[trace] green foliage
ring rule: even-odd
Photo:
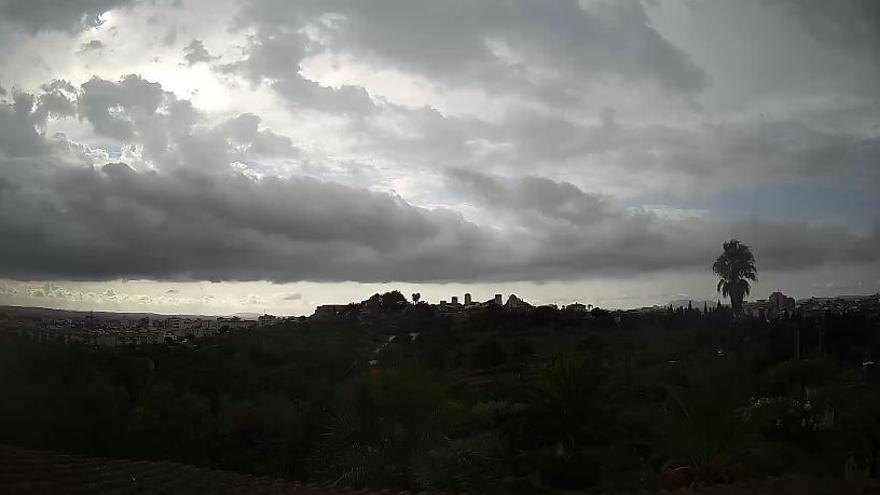
[[[813,438],[815,433],[823,426],[823,410],[818,408],[809,400],[800,400],[795,398],[782,396],[783,397],[766,397],[753,398],[743,412],[745,419],[752,422],[768,439],[792,442],[804,442]]]
[[[396,290],[380,294],[375,294],[363,303],[365,306],[382,312],[397,312],[403,310],[408,304],[406,297],[400,292]]]
[[[674,467],[683,466],[690,468],[699,482],[712,483],[732,480],[744,453],[744,447],[748,442],[750,434],[741,415],[741,408],[746,405],[748,394],[736,373],[725,363],[710,363],[704,362],[699,368],[695,367],[687,373],[685,383],[679,386],[673,386],[667,402],[664,426],[668,450]]]
[[[125,374],[124,378],[126,386],[132,401],[136,401],[142,391],[150,381],[153,375],[155,368],[155,364],[150,358],[144,357],[133,357],[128,359],[125,365]]]
[[[850,315],[771,322],[718,310],[705,315],[681,311],[641,315],[607,312],[586,316],[547,308],[527,315],[490,310],[462,323],[436,314],[428,304],[412,305],[393,294],[374,300],[386,308],[366,318],[315,319],[201,340],[197,345],[168,345],[94,349],[72,345],[41,344],[0,336],[0,443],[114,457],[160,459],[320,483],[455,493],[558,493],[561,489],[610,493],[652,491],[664,484],[712,484],[748,477],[802,472],[836,474],[851,453],[868,465],[880,463],[880,392],[862,365],[864,355],[880,355],[880,320]],[[801,330],[803,360],[791,360],[793,329]],[[398,342],[374,352],[394,334]]]
[[[512,361],[520,363],[527,362],[535,357],[535,349],[526,341],[522,340],[518,340],[514,342],[511,354]]]
[[[547,453],[543,459],[539,471],[539,476],[542,483],[552,487],[573,490],[579,489],[593,485],[598,482],[600,474],[600,467],[598,463],[579,454],[560,456],[553,453]]]
[[[542,437],[543,444],[557,447],[563,456],[571,456],[580,451],[582,447],[595,441],[599,435],[598,421],[603,420],[603,398],[599,394],[599,388],[602,382],[599,366],[595,362],[581,355],[571,356],[562,355],[549,367],[540,371],[534,386],[530,390],[530,409],[529,420],[532,431]]]
[[[307,440],[308,417],[293,401],[279,393],[264,393],[255,397],[238,402],[220,412],[217,425],[217,439],[220,455],[219,464],[223,466],[268,474],[273,473],[296,474],[295,466],[304,457]]]
[[[147,387],[139,401],[135,403],[131,411],[131,417],[128,427],[127,436],[132,445],[136,445],[140,455],[152,458],[161,458],[168,452],[174,452],[177,459],[188,462],[196,462],[205,456],[201,449],[208,434],[210,425],[210,404],[206,398],[197,394],[177,391],[170,383]]]
[[[764,387],[768,393],[789,394],[801,394],[806,388],[813,388],[833,381],[839,371],[836,363],[828,358],[824,359],[798,360],[788,360],[773,365],[766,371]]]
[[[492,339],[483,342],[474,348],[471,358],[471,363],[474,368],[489,369],[499,366],[507,362],[507,354],[503,346],[499,341]]]
[[[489,434],[459,437],[456,433],[466,421],[466,410],[449,400],[448,384],[434,376],[414,370],[407,370],[357,377],[344,389],[323,439],[312,459],[317,478],[333,480],[337,484],[360,487],[403,486],[413,489],[487,489],[492,481],[497,459],[491,454],[497,447],[497,441]]]

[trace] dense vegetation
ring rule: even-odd
[[[170,460],[247,472],[355,486],[485,492],[527,493],[571,488],[593,490],[656,488],[691,483],[720,483],[787,472],[841,476],[847,460],[875,473],[880,459],[880,388],[864,358],[880,351],[880,322],[858,315],[828,315],[814,321],[796,318],[767,322],[719,310],[708,314],[688,310],[644,315],[595,311],[590,316],[541,307],[526,314],[487,309],[462,322],[437,315],[428,305],[403,303],[382,306],[372,316],[286,322],[270,328],[220,336],[188,344],[104,349],[35,343],[9,336],[0,341],[0,442],[103,456]]]

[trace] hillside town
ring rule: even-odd
[[[0,332],[14,332],[19,336],[40,342],[70,343],[98,347],[113,347],[131,345],[166,344],[184,343],[200,338],[218,335],[226,332],[247,330],[280,322],[278,317],[266,314],[253,319],[236,316],[226,317],[196,317],[153,315],[134,317],[130,315],[106,313],[101,314],[72,312],[60,315],[42,315],[19,311],[0,311]]]
[[[312,317],[321,319],[350,316],[368,317],[395,307],[409,307],[413,310],[420,308],[428,309],[440,316],[448,316],[460,321],[466,321],[471,316],[485,310],[501,310],[517,312],[526,312],[541,309],[581,314],[587,317],[609,313],[618,315],[631,314],[644,314],[681,310],[707,312],[730,307],[722,305],[720,300],[713,304],[694,305],[691,300],[685,307],[676,308],[671,305],[658,305],[622,310],[609,310],[578,302],[562,305],[553,304],[533,305],[511,293],[505,301],[503,294],[495,294],[493,298],[485,301],[475,301],[470,293],[465,293],[461,300],[455,295],[448,300],[441,300],[435,305],[422,300],[418,294],[413,294],[411,306],[401,293],[393,291],[385,294],[377,294],[360,303],[320,305],[316,309]],[[807,317],[817,317],[827,313],[837,314],[858,313],[874,316],[880,314],[880,294],[860,296],[813,297],[797,300],[775,290],[768,298],[744,303],[743,314],[766,320],[798,316]]]
[[[183,343],[232,331],[244,331],[272,325],[284,321],[298,321],[297,317],[284,318],[267,314],[255,318],[229,317],[199,317],[152,315],[136,317],[130,315],[107,313],[101,314],[72,312],[61,315],[40,315],[18,312],[0,311],[0,331],[13,332],[20,336],[39,342],[73,343],[97,347]],[[466,322],[474,316],[489,311],[499,311],[528,313],[536,310],[547,311],[559,311],[584,318],[592,318],[598,315],[612,315],[616,317],[627,315],[677,311],[694,311],[703,313],[725,308],[720,301],[714,304],[703,303],[695,305],[690,302],[685,306],[659,305],[623,310],[607,310],[578,302],[562,305],[551,304],[534,305],[511,293],[506,299],[500,293],[485,301],[477,301],[468,293],[431,304],[414,294],[411,302],[398,292],[394,291],[384,294],[377,294],[359,303],[319,305],[311,317],[317,319],[351,318],[368,319],[373,315],[399,309],[410,311],[423,311],[458,322]],[[868,317],[880,314],[880,294],[861,296],[814,297],[797,300],[776,290],[767,298],[744,303],[743,313],[755,318],[770,320],[797,316],[811,318],[819,317],[827,313],[836,314],[863,313]]]

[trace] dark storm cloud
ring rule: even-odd
[[[184,49],[184,58],[188,66],[192,66],[200,62],[209,62],[214,59],[205,47],[203,41],[194,38]]]
[[[523,93],[555,106],[571,105],[573,89],[595,81],[618,80],[626,84],[651,83],[676,93],[694,93],[707,85],[707,76],[680,50],[670,44],[653,29],[639,1],[609,3],[586,9],[569,0],[546,2],[458,2],[453,5],[443,3],[387,1],[364,4],[356,2],[277,2],[269,0],[247,3],[238,19],[242,26],[253,26],[258,30],[244,49],[244,59],[217,67],[221,72],[237,74],[255,83],[267,83],[295,107],[355,117],[371,116],[381,110],[407,114],[415,127],[425,124],[422,110],[408,110],[371,97],[364,88],[353,85],[326,87],[301,75],[301,64],[308,56],[326,53],[347,53],[380,66],[416,73],[443,83],[468,87],[475,85],[491,92]],[[535,83],[532,68],[543,74],[540,83]],[[318,30],[317,37],[304,34]],[[446,127],[459,125],[453,120]],[[372,135],[377,129],[366,129]],[[506,60],[512,55],[517,61]]]
[[[687,195],[748,183],[784,183],[825,180],[829,177],[856,177],[865,187],[876,187],[880,180],[876,132],[854,127],[852,119],[834,117],[851,103],[822,107],[818,116],[796,104],[763,101],[764,96],[786,97],[795,86],[810,90],[810,101],[836,101],[847,87],[865,85],[866,74],[843,75],[844,83],[827,75],[851,66],[833,64],[825,51],[814,59],[803,55],[787,31],[798,30],[789,23],[759,41],[780,46],[764,59],[759,45],[741,68],[753,74],[725,74],[725,93],[736,99],[739,79],[758,80],[733,107],[749,109],[752,104],[786,109],[752,118],[706,112],[692,101],[708,86],[710,77],[692,62],[687,53],[662,37],[652,24],[641,2],[471,2],[292,2],[257,0],[245,4],[239,16],[239,26],[257,29],[240,60],[219,67],[254,82],[269,84],[296,107],[355,117],[345,132],[359,138],[357,152],[431,170],[453,164],[479,166],[501,174],[529,170],[569,176],[575,166],[584,166],[609,185],[624,187],[634,173],[640,174],[639,187]],[[501,117],[491,121],[468,115],[444,113],[428,105],[410,109],[371,95],[359,86],[325,87],[300,74],[301,63],[312,54],[352,54],[357,60],[422,76],[442,88],[480,88],[492,94],[532,103],[506,109]],[[678,103],[645,101],[645,108],[617,119],[613,100],[593,124],[577,113],[595,105],[584,88],[610,81],[629,89],[614,99],[643,98],[658,85]],[[827,13],[834,31],[855,30],[852,46],[871,42],[876,10],[862,2],[846,0],[842,12]],[[765,6],[811,24],[810,17],[823,18],[830,7],[819,1],[799,4],[785,0],[766,0]],[[644,115],[671,113],[676,117],[645,123]],[[390,119],[403,122],[404,134],[386,125]],[[759,14],[767,14],[757,2],[747,4]],[[879,114],[875,104],[868,118],[875,124]],[[786,60],[792,60],[795,76],[789,75]],[[742,60],[734,50],[730,60]]]
[[[839,225],[813,225],[803,222],[762,221],[752,218],[732,223],[731,230],[744,239],[760,253],[762,263],[776,270],[797,269],[816,265],[826,261],[849,263],[875,263],[875,268],[880,268],[876,265],[880,258],[875,247],[880,240],[880,229],[875,224],[870,232],[862,236],[856,236],[846,228]]]
[[[0,16],[19,23],[33,33],[44,30],[56,30],[76,33],[101,24],[101,15],[110,10],[134,4],[135,0],[0,0]]]
[[[880,184],[880,170],[875,165],[880,158],[877,138],[868,135],[869,128],[855,129],[843,126],[836,128],[828,122],[830,111],[819,121],[804,115],[775,119],[763,118],[737,122],[711,124],[688,128],[680,128],[663,125],[648,126],[622,125],[612,132],[588,131],[576,141],[580,143],[571,147],[572,156],[614,156],[614,164],[627,178],[632,174],[651,174],[664,179],[659,188],[669,188],[669,183],[677,181],[687,189],[709,191],[728,186],[785,183],[819,182],[842,177],[858,177],[864,187],[873,188]]]
[[[374,2],[291,2],[279,0],[263,0],[249,3],[243,10],[239,21],[269,31],[309,25],[321,30],[320,47],[350,53],[407,71],[413,71],[442,81],[479,80],[490,86],[524,84],[527,64],[549,67],[559,73],[591,78],[614,77],[654,82],[674,91],[691,92],[701,90],[707,83],[707,77],[683,52],[669,43],[652,27],[641,3],[633,0],[594,3],[585,8],[572,0],[556,0],[544,2],[494,0],[490,1],[420,2],[385,0]]]
[[[663,220],[648,214],[595,213],[590,194],[573,192],[567,204],[553,204],[553,194],[543,196],[542,189],[573,187],[552,182],[513,186],[514,191],[527,191],[524,209],[538,213],[534,218],[521,217],[527,230],[480,228],[449,212],[416,208],[390,196],[308,179],[252,179],[235,175],[213,177],[192,173],[136,173],[124,164],[111,164],[99,169],[54,167],[26,161],[3,164],[10,185],[0,190],[0,223],[7,239],[0,251],[0,272],[5,277],[99,279],[142,277],[157,279],[320,281],[544,280],[576,278],[597,274],[622,274],[672,268],[702,267],[709,260],[726,234],[723,229]],[[763,266],[781,269],[813,266],[829,261],[868,262],[877,261],[867,239],[861,240],[842,229],[814,229],[804,226],[757,222],[732,227],[753,243]],[[578,212],[595,216],[586,222],[573,215]],[[786,236],[764,234],[783,231]]]
[[[129,75],[115,81],[94,78],[83,84],[76,99],[78,115],[92,124],[97,133],[122,141],[137,141],[143,145],[145,157],[161,168],[189,168],[203,172],[223,170],[234,160],[246,160],[250,156],[295,156],[299,152],[288,137],[277,134],[268,129],[260,129],[261,119],[256,115],[245,113],[222,123],[213,128],[195,125],[201,122],[203,116],[194,109],[189,101],[176,98],[172,93],[164,91],[159,84],[147,81],[135,75]]]
[[[153,115],[163,102],[164,93],[160,84],[146,81],[135,75],[127,75],[119,83],[95,77],[82,85],[82,94],[78,100],[80,114],[92,124],[97,132],[118,139],[129,139],[134,137],[135,121],[140,115]],[[128,112],[128,115],[123,115],[118,112],[120,108]]]
[[[58,168],[19,162],[6,164],[10,185],[1,192],[3,211],[0,223],[8,234],[0,255],[3,275],[15,278],[52,277],[94,279],[113,278],[125,275],[161,279],[240,280],[382,280],[402,272],[408,279],[416,276],[463,275],[454,258],[459,249],[473,247],[475,253],[486,254],[486,235],[451,213],[431,212],[413,207],[389,196],[306,179],[266,179],[257,181],[241,176],[210,177],[194,173],[138,174],[123,164],[110,164],[99,170]],[[10,215],[14,204],[27,215]]]
[[[265,156],[294,156],[299,152],[288,137],[276,134],[267,129],[259,130],[261,118],[251,113],[244,113],[219,125],[218,129],[226,132],[230,140],[237,144],[244,144],[249,146],[248,150],[258,155]]]
[[[836,0],[831,2],[824,0],[763,0],[768,6],[781,9],[795,19],[802,23],[814,36],[823,41],[837,45],[849,51],[855,51],[873,59],[880,64],[880,3],[872,0]]]
[[[77,115],[75,103],[77,89],[67,81],[57,80],[48,84],[41,85],[42,92],[36,100],[37,103],[34,112],[34,117],[37,122],[44,124],[49,117],[59,118]]]
[[[526,249],[531,244],[537,254],[530,263],[531,277],[566,278],[563,274],[566,268],[578,272],[616,274],[672,268],[702,267],[717,249],[718,240],[736,237],[750,241],[765,268],[779,270],[806,268],[828,263],[878,263],[880,259],[873,246],[880,238],[880,228],[874,227],[870,232],[860,235],[840,226],[819,225],[758,219],[724,221],[713,218],[669,219],[645,210],[625,211],[612,205],[607,198],[582,191],[572,184],[536,177],[505,179],[476,172],[456,170],[449,173],[452,188],[468,201],[487,209],[489,215],[510,222],[514,231],[528,230],[532,237],[519,240]]]
[[[506,181],[473,171],[455,169],[448,172],[452,183],[452,189],[469,196],[479,198],[495,209],[519,213],[526,212],[534,212],[546,218],[583,225],[599,220],[617,219],[620,215],[609,206],[607,199],[599,195],[586,193],[570,183],[553,181],[545,178],[529,177]]]
[[[16,93],[13,103],[0,105],[0,230],[5,234],[0,249],[0,276],[21,279],[87,279],[142,278],[171,280],[374,281],[415,281],[564,280],[596,275],[625,275],[657,270],[706,267],[723,240],[736,235],[752,244],[763,270],[794,270],[828,263],[877,264],[878,229],[859,234],[842,227],[755,219],[733,222],[707,218],[677,220],[643,210],[624,210],[604,196],[587,192],[570,183],[538,177],[505,178],[459,168],[448,173],[448,190],[464,203],[477,205],[485,222],[474,223],[449,210],[418,208],[393,195],[306,178],[253,178],[233,172],[230,164],[248,153],[267,155],[296,152],[289,139],[260,128],[260,117],[247,112],[213,127],[204,127],[190,104],[133,75],[117,81],[93,79],[77,89],[60,80],[44,86],[41,95]],[[102,133],[149,142],[158,160],[154,169],[140,172],[121,162],[94,168],[65,150],[65,141],[47,140],[36,131],[46,119],[71,115],[73,109]],[[124,134],[107,128],[127,122]]]
[[[307,54],[306,46],[309,42],[303,34],[284,31],[270,34],[263,33],[253,38],[245,49],[246,55],[242,60],[217,67],[221,72],[240,75],[254,83],[266,82],[276,91],[290,101],[293,106],[336,114],[360,116],[372,113],[377,109],[369,95],[362,87],[346,85],[337,88],[325,87],[300,75],[300,65]]]
[[[43,87],[44,92],[38,98],[29,93],[15,91],[11,104],[0,104],[0,152],[10,157],[25,157],[45,154],[50,148],[37,131],[35,127],[42,127],[49,116],[60,117],[73,115],[73,105],[64,92],[71,86],[63,81],[57,81]]]
[[[10,157],[31,156],[46,151],[48,147],[34,128],[33,117],[28,113],[17,111],[7,105],[0,105],[0,151]]]
[[[99,40],[91,40],[87,42],[80,45],[79,53],[85,53],[91,51],[98,51],[104,49],[104,44]]]
[[[402,134],[369,120],[355,122],[350,127],[351,132],[363,136],[361,152],[384,157],[414,166],[418,163],[434,172],[453,163],[502,174],[521,174],[532,171],[570,176],[576,167],[582,167],[591,175],[623,188],[634,183],[642,191],[660,191],[676,195],[706,194],[728,187],[743,187],[756,184],[818,183],[833,178],[858,178],[859,187],[870,189],[880,186],[880,140],[874,131],[880,110],[872,107],[802,112],[775,118],[771,116],[718,122],[707,120],[681,125],[618,119],[610,112],[598,112],[593,122],[572,119],[566,115],[541,111],[511,111],[492,122],[468,116],[445,115],[429,107],[415,109],[386,104],[384,110],[406,122],[408,133]]]

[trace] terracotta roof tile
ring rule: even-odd
[[[114,494],[123,495],[144,493],[191,494],[318,495],[353,495],[394,494],[399,493],[389,490],[374,491],[349,489],[265,478],[249,475],[201,468],[169,462],[138,461],[87,457],[5,446],[0,446],[0,493],[12,495],[62,494]]]
[[[0,445],[0,495],[72,494],[83,495],[181,494],[316,495],[410,495],[409,493],[389,490],[360,490],[287,481],[201,468],[169,462],[139,461],[86,457]],[[801,477],[742,482],[732,485],[718,485],[698,490],[683,489],[673,493],[684,495],[811,495],[880,494],[880,485],[870,480],[853,483],[838,480]]]

